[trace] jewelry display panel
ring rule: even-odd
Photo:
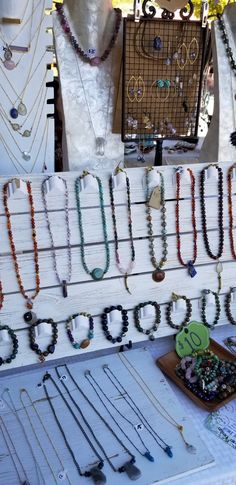
[[[123,112],[122,133],[123,141],[134,139],[176,138],[184,136],[197,136],[199,109],[204,52],[204,41],[206,33],[200,21],[192,21],[155,19],[141,20],[137,23],[130,19],[124,19],[124,26],[123,87]]]

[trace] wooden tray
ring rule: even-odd
[[[168,353],[157,359],[156,363],[161,369],[167,375],[182,389],[184,393],[188,395],[198,406],[211,412],[215,411],[229,402],[235,398],[236,398],[236,391],[233,394],[221,401],[216,400],[209,402],[203,400],[197,396],[190,390],[186,387],[183,381],[177,376],[175,372],[175,368],[179,363],[181,359],[180,359],[175,351],[173,351]],[[215,353],[219,358],[226,360],[236,361],[236,358],[231,352],[224,348],[216,342],[210,338],[210,344],[209,349]]]

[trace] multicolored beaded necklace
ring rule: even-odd
[[[32,234],[34,257],[36,286],[34,294],[30,298],[26,293],[22,280],[20,273],[19,263],[18,262],[16,249],[13,237],[10,212],[8,206],[8,192],[9,186],[12,181],[8,181],[3,187],[3,200],[6,218],[7,218],[7,226],[12,256],[13,258],[15,270],[20,292],[25,299],[27,308],[32,309],[33,307],[33,303],[38,294],[40,290],[39,260],[38,255],[38,246],[36,237],[35,214],[31,184],[28,180],[26,183],[30,208]],[[20,183],[17,179],[15,183]]]
[[[108,240],[107,228],[105,212],[104,205],[103,190],[102,183],[99,177],[84,171],[82,175],[77,178],[75,182],[75,190],[77,205],[78,218],[79,226],[81,241],[81,252],[82,264],[85,270],[93,279],[97,281],[102,279],[107,272],[109,268],[110,262],[110,256]],[[97,182],[99,190],[99,194],[100,206],[102,221],[103,229],[104,241],[106,256],[106,262],[104,270],[98,267],[97,267],[90,271],[87,265],[85,260],[84,235],[82,213],[80,200],[81,180],[88,175],[92,175]]]
[[[76,39],[72,33],[68,20],[65,15],[63,5],[57,3],[56,6],[62,27],[70,42],[73,48],[83,61],[87,63],[91,66],[98,66],[107,59],[110,53],[116,42],[120,28],[122,17],[122,11],[118,8],[114,9],[116,15],[116,19],[115,23],[114,32],[108,45],[101,56],[91,57],[83,50]]]
[[[130,241],[131,257],[130,263],[126,269],[121,264],[119,252],[119,244],[117,226],[115,207],[114,195],[113,180],[113,176],[111,176],[109,180],[110,194],[111,205],[113,225],[114,232],[115,246],[115,253],[116,263],[120,273],[124,275],[125,279],[125,286],[127,291],[131,294],[127,282],[128,275],[131,274],[135,264],[135,253],[133,236],[132,225],[131,203],[130,192],[130,182],[128,177],[125,171],[120,168],[117,168],[114,175],[116,176],[119,172],[125,173],[126,179],[127,204],[128,220],[128,225]]]
[[[182,257],[181,250],[180,225],[180,186],[182,167],[178,167],[176,171],[176,225],[177,247],[177,253],[179,262],[188,269],[188,272],[191,277],[194,277],[197,273],[194,267],[196,261],[197,255],[197,232],[196,228],[195,207],[195,177],[192,170],[188,168],[187,170],[190,176],[191,182],[191,210],[192,214],[191,215],[193,231],[193,257],[189,262],[185,263]]]
[[[167,248],[168,246],[167,242],[166,225],[166,218],[165,195],[164,178],[161,172],[157,171],[160,177],[160,195],[161,217],[161,224],[162,228],[161,232],[162,246],[162,257],[158,263],[155,256],[155,254],[152,217],[151,208],[149,205],[149,201],[151,194],[150,186],[149,181],[149,175],[153,168],[146,168],[146,209],[148,225],[148,235],[150,252],[152,265],[153,265],[155,269],[152,274],[152,277],[155,282],[160,282],[164,280],[165,276],[165,272],[161,269],[164,265],[167,260],[167,256],[168,252]]]

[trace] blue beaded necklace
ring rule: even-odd
[[[110,262],[110,256],[108,240],[106,219],[104,205],[103,190],[102,183],[99,177],[84,171],[82,175],[77,178],[75,182],[75,189],[77,205],[78,219],[81,241],[81,254],[82,264],[86,272],[95,280],[101,280],[107,272],[109,268]],[[97,182],[99,190],[99,198],[103,229],[104,241],[106,256],[106,262],[104,270],[98,267],[95,268],[90,271],[87,265],[85,260],[84,239],[83,221],[82,216],[81,205],[80,200],[81,180],[89,174],[93,176]]]

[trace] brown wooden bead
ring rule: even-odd
[[[83,349],[87,348],[90,344],[90,340],[88,339],[86,339],[82,341],[80,345],[81,348]]]

